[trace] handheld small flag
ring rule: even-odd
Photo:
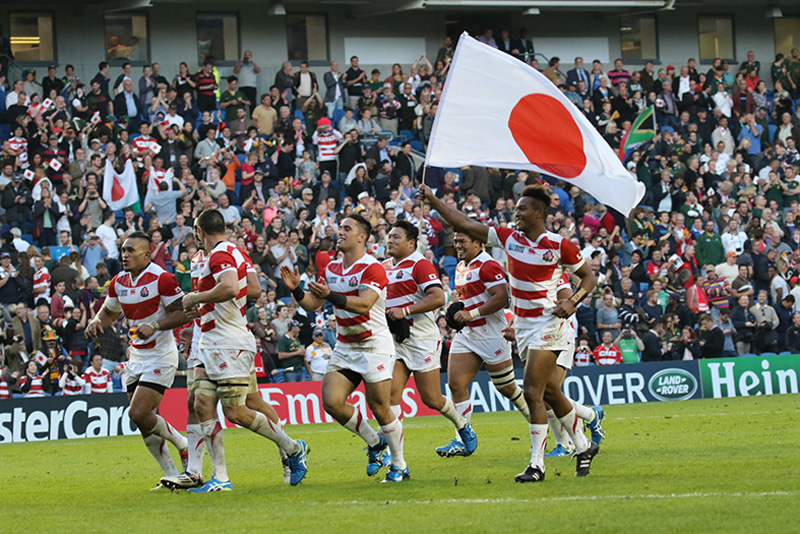
[[[62,164],[55,158],[54,158],[49,162],[49,167],[53,169],[54,171],[58,171],[62,168]]]
[[[26,169],[23,173],[24,178],[28,180],[33,180],[34,176],[35,178],[35,174],[32,170],[28,169],[27,171]]]
[[[90,120],[90,124],[94,126],[95,125],[99,124],[101,121],[101,119],[99,111],[96,111],[92,116]]]
[[[633,151],[637,147],[654,138],[656,128],[654,108],[650,106],[641,113],[639,115],[621,140],[619,151],[619,157],[621,161],[625,161]]]

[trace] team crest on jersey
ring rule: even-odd
[[[471,272],[467,272],[466,276],[466,280],[469,281],[472,279],[472,272],[470,271]]]
[[[552,251],[553,250],[549,250],[543,254],[542,259],[546,262],[552,262],[554,259],[554,255]]]
[[[349,282],[349,286],[352,287],[353,287],[357,286],[358,282],[358,281],[357,277],[353,276],[350,280]]]
[[[140,293],[141,298],[142,297],[148,297],[149,293],[147,287],[143,287]]]

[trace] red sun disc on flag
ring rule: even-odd
[[[125,191],[121,184],[120,184],[118,179],[114,176],[113,183],[111,193],[111,197],[112,201],[116,202],[122,199],[125,195]]]
[[[543,94],[529,94],[520,99],[512,110],[508,120],[508,125],[514,139],[529,161],[545,171],[564,178],[575,178],[583,172],[587,163],[583,145],[583,139],[580,129],[572,116],[562,103],[550,96]]]

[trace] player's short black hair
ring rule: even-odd
[[[551,198],[546,186],[539,184],[533,184],[525,187],[522,192],[522,197],[526,197],[542,204],[541,209],[545,210],[550,206]]]
[[[356,213],[354,213],[347,216],[349,218],[355,221],[359,226],[362,232],[369,236],[372,231],[372,227],[370,222],[361,215]]]
[[[207,209],[200,213],[196,220],[197,226],[207,234],[220,234],[225,233],[226,229],[224,218],[220,211],[216,209]]]
[[[396,221],[392,228],[399,228],[405,231],[407,239],[413,240],[416,245],[418,243],[419,231],[417,227],[409,221],[405,220]]]
[[[151,238],[150,235],[144,232],[140,231],[136,231],[128,236],[128,239],[141,239],[145,240],[149,243],[151,242]]]

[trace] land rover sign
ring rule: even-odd
[[[683,400],[690,399],[695,393],[698,387],[698,383],[695,377],[689,372],[680,368],[666,368],[652,375],[648,383],[648,388],[652,396],[660,401]]]

